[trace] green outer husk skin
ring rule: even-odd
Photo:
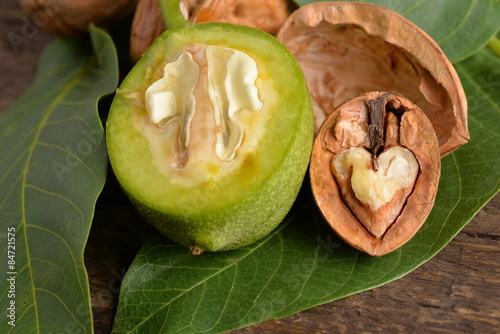
[[[234,194],[245,194],[228,203],[218,203],[213,206],[202,202],[218,197],[203,190],[193,193],[193,208],[182,210],[173,206],[167,210],[146,199],[134,189],[122,173],[114,137],[120,130],[113,128],[114,116],[123,108],[123,97],[116,96],[110,111],[107,127],[108,131],[107,142],[111,165],[119,182],[131,201],[148,222],[170,239],[198,251],[206,250],[215,251],[234,249],[249,245],[271,232],[284,218],[294,203],[307,170],[314,136],[314,122],[312,106],[306,83],[299,66],[295,59],[287,49],[272,36],[256,29],[224,23],[203,23],[197,25],[168,30],[154,43],[139,63],[151,61],[152,57],[147,56],[171,34],[194,34],[205,29],[224,32],[223,38],[226,44],[230,32],[240,45],[245,37],[265,40],[278,50],[277,58],[294,66],[286,71],[295,75],[293,87],[297,88],[290,103],[298,111],[293,121],[293,126],[279,133],[286,133],[285,144],[275,156],[272,169],[260,181],[258,185],[251,187],[250,192],[246,189],[235,190]],[[136,79],[127,77],[120,88],[125,87]],[[224,184],[221,188],[231,187],[231,184]],[[259,51],[254,51],[259,56]]]

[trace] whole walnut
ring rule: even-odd
[[[88,24],[91,22],[100,27],[110,27],[122,21],[132,14],[137,4],[137,0],[111,0],[106,1],[98,0],[73,1],[67,0],[20,0],[19,2],[23,10],[34,22],[38,27],[48,32],[61,36],[76,36],[84,34],[88,31]]]

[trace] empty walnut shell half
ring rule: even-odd
[[[376,91],[395,91],[402,94],[421,108],[431,121],[439,141],[441,156],[444,156],[466,143],[469,138],[467,123],[467,107],[466,98],[456,71],[437,44],[424,32],[415,25],[398,14],[383,7],[367,3],[345,2],[318,2],[301,7],[289,17],[277,35],[282,42],[296,57],[305,75],[315,108],[316,130],[318,130],[326,116],[338,106],[352,98],[365,92]]]
[[[275,35],[292,11],[296,8],[292,1],[288,0],[254,0],[250,1],[240,0],[184,0],[180,2],[186,8],[185,13],[190,22],[194,23],[207,22],[226,22],[254,27]],[[159,5],[157,0],[139,0],[135,16],[133,20],[130,44],[130,49],[131,57],[134,62],[138,61],[142,55],[158,36],[166,30],[162,19]]]
[[[110,27],[122,21],[132,14],[137,4],[137,0],[111,0],[107,1],[97,0],[47,0],[43,1],[33,0],[18,0],[24,12],[31,18],[37,26],[46,31],[61,36],[76,36],[84,34],[88,31],[88,25],[91,22],[100,27]]]
[[[440,175],[440,156],[437,138],[430,122],[421,109],[409,100],[397,93],[371,92],[361,95],[343,104],[327,117],[320,129],[314,143],[310,167],[310,178],[314,198],[325,219],[337,234],[350,245],[371,255],[380,256],[395,250],[411,239],[424,223],[434,204]]]

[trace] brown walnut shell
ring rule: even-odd
[[[132,14],[137,4],[137,0],[112,0],[108,1],[96,0],[20,0],[23,10],[35,23],[40,28],[51,33],[61,36],[77,36],[87,33],[90,21],[100,27],[110,27],[122,21]]]
[[[367,3],[345,2],[318,2],[301,7],[289,17],[277,35],[278,39],[295,55],[304,73],[313,100],[317,131],[328,114],[341,104],[365,92],[376,91],[395,91],[402,94],[421,108],[431,121],[439,141],[441,157],[466,144],[469,138],[467,119],[467,104],[465,95],[456,71],[437,44],[424,32],[415,25],[395,12],[380,6]]]
[[[440,175],[440,156],[437,138],[430,122],[421,109],[409,100],[397,93],[371,92],[361,95],[343,104],[327,117],[320,129],[314,143],[310,167],[310,180],[315,201],[327,222],[338,235],[350,245],[371,255],[380,256],[395,250],[411,239],[424,223],[434,204]],[[418,163],[418,174],[410,189],[396,193],[392,200],[374,213],[355,197],[352,191],[345,190],[347,184],[341,184],[332,171],[332,161],[336,155],[352,147],[363,147],[368,150],[383,152],[395,145],[401,146],[412,152]],[[369,104],[374,101],[383,101],[385,138],[381,143],[379,148],[374,148],[370,133],[372,111]],[[375,217],[365,217],[367,213],[391,220],[383,224],[382,232],[378,236],[371,232],[361,220]],[[400,122],[395,131],[390,123]],[[379,153],[372,153],[373,157]]]
[[[130,52],[131,60],[135,63],[140,59],[142,55],[149,47],[166,29],[163,20],[158,0],[139,0],[137,6],[133,20],[130,39]],[[189,19],[196,7],[200,6],[203,0],[181,0],[180,2],[181,10],[185,18]]]
[[[232,0],[184,0],[185,7],[187,8],[186,15],[191,23],[210,22],[226,22],[254,27],[265,31],[271,34],[276,34],[289,15],[295,8],[292,2],[287,0],[256,0],[248,1],[240,0],[236,1]],[[130,49],[131,57],[134,62],[138,61],[142,55],[158,36],[166,30],[162,19],[158,1],[150,0],[139,0],[132,26],[132,31],[130,45]]]
[[[191,19],[193,23],[204,22],[226,22],[254,27],[265,31],[271,34],[276,34],[290,14],[292,3],[285,0],[254,0],[250,1],[220,0],[204,0],[200,6],[196,8]]]

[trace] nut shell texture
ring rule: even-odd
[[[441,157],[466,143],[469,137],[467,122],[467,107],[466,98],[456,71],[436,43],[423,31],[415,25],[395,12],[373,4],[350,2],[318,2],[301,7],[288,18],[277,36],[290,50],[295,56],[304,72],[314,104],[317,131],[328,114],[341,104],[362,93],[374,91],[394,91],[403,95],[420,107],[431,121],[439,141]]]
[[[88,31],[88,25],[91,22],[100,27],[110,27],[122,21],[132,14],[136,6],[138,0],[113,0],[109,1],[91,0],[48,0],[44,1],[34,0],[20,0],[20,3],[25,13],[34,20],[35,24],[44,30],[57,35],[64,36],[76,36],[84,34]]]
[[[310,167],[310,178],[314,198],[325,219],[336,233],[350,245],[371,255],[380,256],[388,253],[400,247],[413,237],[425,221],[433,206],[438,186],[440,174],[440,155],[436,136],[429,121],[422,111],[413,103],[400,95],[391,93],[388,95],[393,109],[397,110],[398,116],[401,120],[400,137],[400,145],[408,149],[414,154],[419,166],[419,171],[411,192],[405,200],[397,197],[395,201],[403,201],[403,207],[397,218],[379,238],[371,234],[356,217],[357,207],[349,207],[354,205],[362,206],[361,202],[352,205],[352,200],[347,201],[343,197],[335,178],[331,170],[331,163],[336,154],[351,147],[367,146],[366,136],[362,133],[366,130],[367,101],[377,99],[386,94],[382,92],[372,92],[364,94],[349,101],[342,105],[329,115],[318,132],[314,143]]]

